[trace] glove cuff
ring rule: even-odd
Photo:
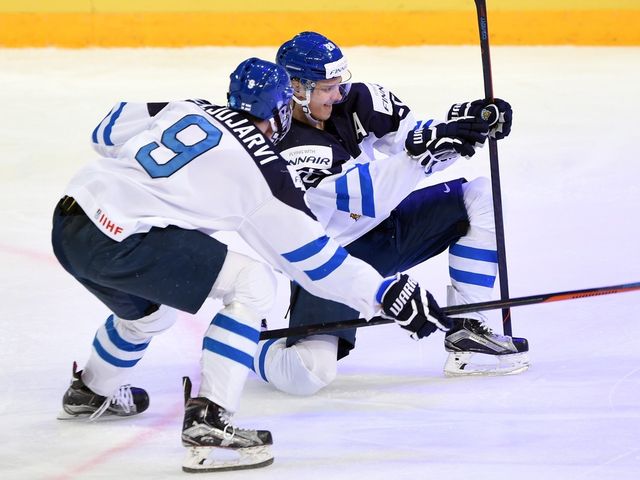
[[[449,120],[461,117],[467,116],[468,107],[470,102],[462,102],[464,103],[459,103],[452,105],[448,112],[447,116],[447,120]]]
[[[381,304],[384,302],[382,302],[384,295],[392,283],[396,281],[397,279],[397,274],[396,276],[385,278],[382,283],[381,283],[375,296],[377,303]]]

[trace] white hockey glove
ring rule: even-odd
[[[447,116],[448,120],[470,116],[489,122],[490,128],[489,135],[498,140],[508,136],[511,130],[512,122],[512,109],[509,103],[496,97],[493,101],[485,100],[478,100],[471,102],[466,102],[452,105]]]
[[[427,291],[421,289],[417,282],[404,273],[399,273],[392,277],[386,278],[381,285],[376,296],[382,307],[384,317],[392,319],[401,327],[410,333],[411,338],[418,340],[429,335],[437,330],[447,331],[451,328],[452,320],[444,314],[431,294]]]

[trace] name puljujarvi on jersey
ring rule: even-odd
[[[260,165],[264,165],[274,160],[281,158],[277,153],[270,149],[266,142],[264,135],[252,122],[245,118],[240,113],[227,109],[229,108],[212,105],[199,104],[207,113],[227,127],[242,143],[250,154],[255,157]]]

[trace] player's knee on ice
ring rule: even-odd
[[[290,394],[304,396],[312,395],[329,384],[337,377],[337,357],[338,337],[331,335],[315,335],[302,340],[290,347],[286,347],[286,339],[281,339],[270,344],[264,343],[261,348],[268,348],[268,352],[260,352],[256,357],[256,371],[277,389]],[[263,365],[258,364],[262,359]]]

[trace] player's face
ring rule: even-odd
[[[309,107],[312,115],[315,119],[322,121],[328,120],[331,114],[333,105],[343,99],[343,93],[340,88],[341,82],[341,77],[336,77],[338,78],[317,81],[314,89],[312,89]]]

